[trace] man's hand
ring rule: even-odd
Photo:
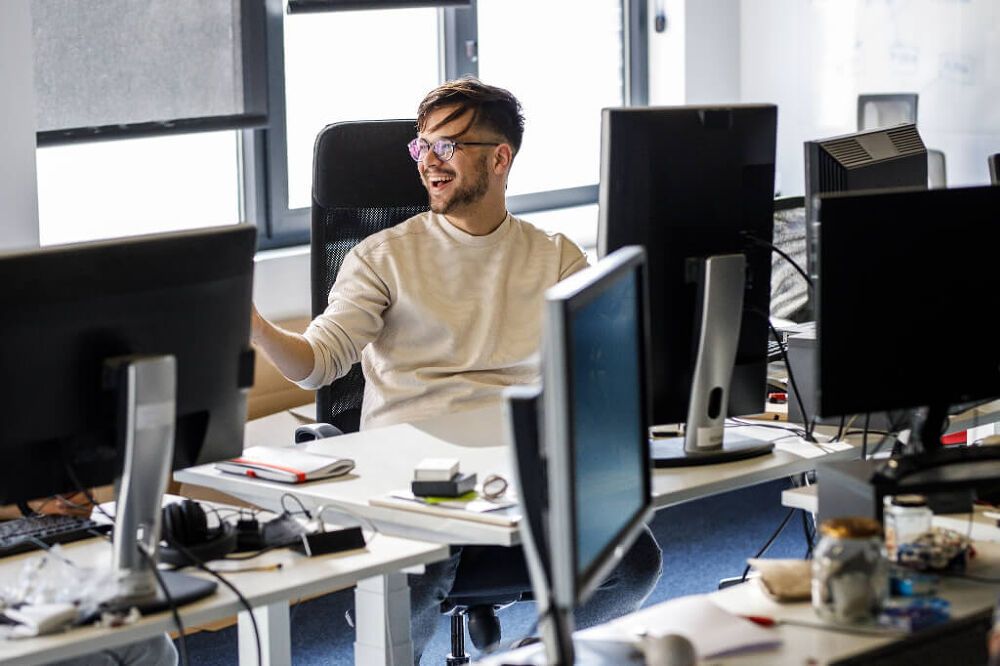
[[[48,515],[70,515],[82,517],[90,517],[93,506],[85,494],[81,492],[65,495],[58,495],[47,498],[27,502],[28,506],[36,513]],[[17,506],[11,505],[0,507],[0,519],[14,519],[22,517],[22,513]]]
[[[314,357],[311,345],[302,335],[282,329],[261,316],[257,308],[253,305],[251,324],[251,340],[271,361],[285,377],[292,381],[301,381],[312,373],[314,366]]]

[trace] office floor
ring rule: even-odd
[[[657,513],[651,528],[664,553],[663,577],[646,603],[653,604],[675,597],[715,590],[720,578],[741,574],[746,558],[753,556],[777,527],[788,511],[780,505],[780,492],[789,485],[783,480],[662,510]],[[353,606],[353,591],[347,590],[292,607],[291,630],[293,661],[296,666],[348,665],[353,663],[353,632],[344,620],[345,612]],[[187,637],[191,664],[202,666],[228,666],[237,664],[235,626],[218,632],[203,632]],[[805,540],[800,518],[795,515],[768,553],[771,557],[803,557],[805,550]],[[522,603],[503,611],[501,617],[505,639],[521,635],[531,629],[534,619],[534,604]],[[443,664],[449,649],[448,618],[442,617],[440,626],[423,657],[422,665]]]

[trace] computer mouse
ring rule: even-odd
[[[697,662],[697,654],[691,641],[683,635],[669,633],[661,635],[647,634],[641,640],[639,646],[647,666],[694,666]]]
[[[297,427],[294,433],[294,441],[296,444],[342,435],[342,431],[334,425],[326,423],[314,423]]]

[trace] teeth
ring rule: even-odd
[[[433,183],[450,182],[453,178],[445,176],[431,176],[429,180]]]

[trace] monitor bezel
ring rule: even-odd
[[[646,292],[648,288],[645,252],[641,247],[629,246],[616,251],[594,266],[572,276],[546,292],[544,355],[544,446],[548,460],[550,552],[552,571],[552,594],[557,607],[570,608],[583,602],[615,565],[652,513],[651,453],[647,432],[650,411],[648,381],[649,322]],[[572,373],[567,363],[571,341],[567,323],[574,312],[589,303],[627,274],[637,275],[639,301],[638,311],[640,334],[640,412],[643,426],[640,430],[647,472],[642,477],[644,502],[584,572],[578,571],[576,542],[577,530],[575,509],[576,503],[573,462],[575,451],[570,405],[572,398]]]

